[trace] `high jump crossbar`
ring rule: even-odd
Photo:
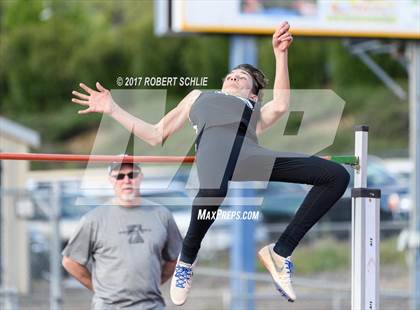
[[[195,159],[195,156],[136,156],[126,155],[122,156],[108,155],[88,155],[66,154],[29,153],[4,153],[0,153],[0,160],[18,160],[41,161],[55,161],[62,162],[60,161],[83,162],[112,162],[116,161],[118,162],[155,163],[177,163],[181,162],[186,163],[193,163]],[[346,165],[357,166],[359,162],[357,156],[321,156],[322,158]]]

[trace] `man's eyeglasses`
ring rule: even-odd
[[[115,175],[110,175],[114,178],[118,180],[122,180],[126,177],[124,176],[128,176],[129,179],[134,179],[138,177],[140,173],[141,172],[135,171],[133,171],[126,174],[124,173],[119,173]]]

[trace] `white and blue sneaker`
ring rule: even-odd
[[[296,300],[296,296],[294,290],[292,286],[291,275],[293,271],[293,264],[290,259],[290,257],[284,258],[273,251],[274,245],[273,243],[262,248],[258,253],[258,257],[261,262],[266,268],[270,273],[274,282],[276,288],[282,295],[285,298],[290,302],[294,302]]]
[[[175,271],[172,277],[170,291],[170,296],[172,301],[175,305],[179,306],[183,305],[186,301],[189,292],[191,288],[193,272],[192,269],[195,264],[189,264],[178,260],[177,264],[175,268]]]

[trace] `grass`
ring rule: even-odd
[[[340,270],[350,268],[351,264],[351,246],[349,241],[338,241],[332,238],[324,238],[324,239],[313,242],[309,244],[302,244],[294,252],[292,259],[297,271],[300,275],[315,273]],[[380,259],[381,265],[396,265],[404,269],[406,265],[405,258],[405,252],[398,252],[396,248],[397,241],[397,237],[381,240],[380,253]],[[257,271],[265,271],[265,269],[259,262],[257,266]]]
[[[293,260],[294,264],[299,271],[299,274],[307,274],[316,272],[331,271],[346,268],[350,263],[350,250],[348,242],[340,242],[330,238],[320,240],[297,248],[293,256]]]

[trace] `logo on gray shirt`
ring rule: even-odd
[[[119,233],[122,234],[127,234],[128,238],[128,242],[131,244],[142,243],[144,243],[144,240],[141,234],[147,231],[151,231],[151,229],[143,229],[141,224],[137,225],[128,225],[126,230],[124,230],[120,229]]]

